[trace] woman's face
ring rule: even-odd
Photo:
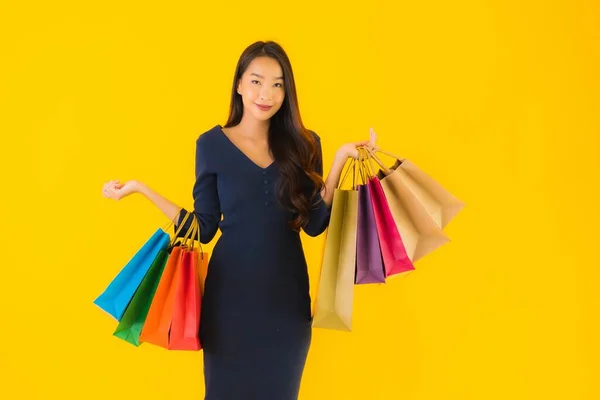
[[[251,62],[238,83],[237,91],[242,97],[244,108],[244,113],[248,112],[258,120],[268,120],[280,109],[285,97],[285,93],[282,69],[277,60],[270,57],[261,56],[256,58]]]

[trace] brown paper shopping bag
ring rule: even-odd
[[[379,178],[394,219],[409,257],[413,263],[451,240],[442,229],[436,222],[420,199],[410,188],[410,184],[406,184],[408,174],[399,167],[401,161],[398,158],[393,167],[389,168],[369,149],[369,160],[374,160],[382,168],[376,173]]]
[[[334,193],[329,225],[326,232],[326,238],[320,277],[316,297],[312,326],[320,328],[345,331],[351,331],[354,293],[354,286],[356,259],[357,224],[358,202],[358,192],[353,178],[352,190],[342,189],[342,185],[350,169],[355,170],[355,159],[350,164],[343,178]]]
[[[440,228],[444,229],[448,224],[464,208],[465,203],[456,197],[439,183],[408,159],[399,157],[387,151],[377,148],[375,151],[394,158],[395,162],[389,169],[381,162],[382,171],[379,171],[379,177],[388,176],[393,173],[398,174],[405,185],[424,207],[433,220]],[[377,160],[379,159],[372,153],[370,154]]]

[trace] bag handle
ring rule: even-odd
[[[202,247],[202,243],[200,241],[200,226],[199,221],[198,221],[196,216],[194,214],[194,220],[193,220],[195,227],[197,239],[199,246],[199,251],[201,259],[203,259],[204,255]],[[192,239],[192,245],[191,249],[193,252],[194,248],[194,239]],[[192,237],[194,236],[193,234]]]
[[[366,164],[368,157],[363,157],[364,150],[363,146],[359,148],[357,148],[359,156],[359,163],[360,167],[359,167],[361,174],[363,184],[367,184],[371,177],[370,172],[367,168]]]
[[[400,161],[404,161],[405,158],[403,158],[392,153],[388,151],[386,151],[378,147],[375,147],[373,153],[381,153],[386,155],[392,158],[396,159]]]
[[[357,162],[359,175],[360,175],[360,179],[363,185],[368,183],[368,175],[365,168],[364,161],[362,157],[362,155],[359,151],[359,161]],[[357,183],[357,187],[358,189],[358,185]]]
[[[352,189],[355,190],[357,189],[356,175],[356,169],[358,169],[358,174],[361,179],[361,183],[365,184],[374,176],[373,172],[370,158],[369,154],[362,154],[368,152],[369,148],[363,146],[357,147],[358,153],[358,159],[353,158],[338,185],[338,189],[342,186],[346,179],[351,168],[353,171],[353,180]],[[364,164],[367,163],[367,166]]]
[[[179,215],[180,215],[183,208],[180,208],[173,220],[169,220],[169,222],[161,228],[165,231],[165,232],[169,230],[175,223],[174,221],[178,220]],[[180,226],[180,228],[185,225],[185,221],[187,220],[188,216],[187,214]],[[179,229],[178,231],[175,233],[179,233]]]
[[[375,176],[376,174],[376,167],[373,163],[374,160],[376,164],[378,160],[382,164],[377,164],[385,169],[385,165],[376,156],[372,151],[370,148],[366,147],[366,150],[369,156],[369,162],[372,175]]]
[[[371,158],[379,165],[386,175],[388,175],[392,172],[376,155],[371,149],[367,148],[367,150],[369,153]],[[398,158],[394,156],[393,156],[391,157]],[[398,160],[400,160],[399,157]]]
[[[353,158],[345,172],[345,173],[342,178],[339,182],[337,186],[338,189],[341,188],[346,179],[351,168],[353,169],[353,183],[352,187],[354,191],[355,183],[355,168],[356,160],[354,159]]]
[[[193,244],[193,237],[196,231],[196,225],[197,223],[195,218],[193,218],[190,227],[184,236],[182,240],[182,244],[181,247],[187,248],[191,246],[188,243],[189,240],[192,239],[192,246]],[[188,215],[191,214],[190,212]],[[174,246],[174,241],[173,244]]]
[[[366,153],[365,162],[366,166],[365,170],[367,173],[368,178],[371,179],[374,177],[374,169],[372,163],[372,158],[370,150],[368,147],[363,147],[360,149]]]
[[[178,235],[185,224],[191,213],[187,213],[184,218],[182,222],[179,226],[177,230],[176,230],[172,239],[170,240],[169,247],[171,247],[174,243]],[[170,221],[168,224],[166,229],[162,228],[166,231],[172,226],[170,225],[174,225],[174,221]],[[176,217],[177,219],[182,209],[181,208]],[[188,230],[188,233],[191,228],[191,226]]]

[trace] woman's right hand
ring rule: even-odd
[[[133,179],[121,184],[119,180],[112,180],[104,183],[102,192],[103,196],[107,198],[111,198],[115,200],[119,200],[130,195],[130,194],[138,192],[139,188],[139,183]]]

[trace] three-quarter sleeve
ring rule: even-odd
[[[194,203],[194,213],[199,224],[200,228],[200,242],[207,245],[214,237],[218,229],[221,216],[220,205],[217,188],[217,180],[216,173],[210,168],[209,153],[204,139],[201,135],[196,141],[195,174],[195,181],[192,192]],[[182,238],[188,230],[192,222],[192,218],[188,218],[185,224],[177,236]],[[175,225],[175,230],[177,230],[183,219],[187,215],[188,211],[183,207]]]
[[[306,234],[313,237],[317,236],[324,232],[328,226],[331,212],[331,208],[325,202],[319,190],[313,197],[311,201],[311,206],[308,217],[308,221],[304,228],[303,228]],[[320,138],[317,134],[311,131],[316,138],[318,150],[318,158],[316,163],[315,170],[322,178],[323,175],[323,159],[322,148]]]

